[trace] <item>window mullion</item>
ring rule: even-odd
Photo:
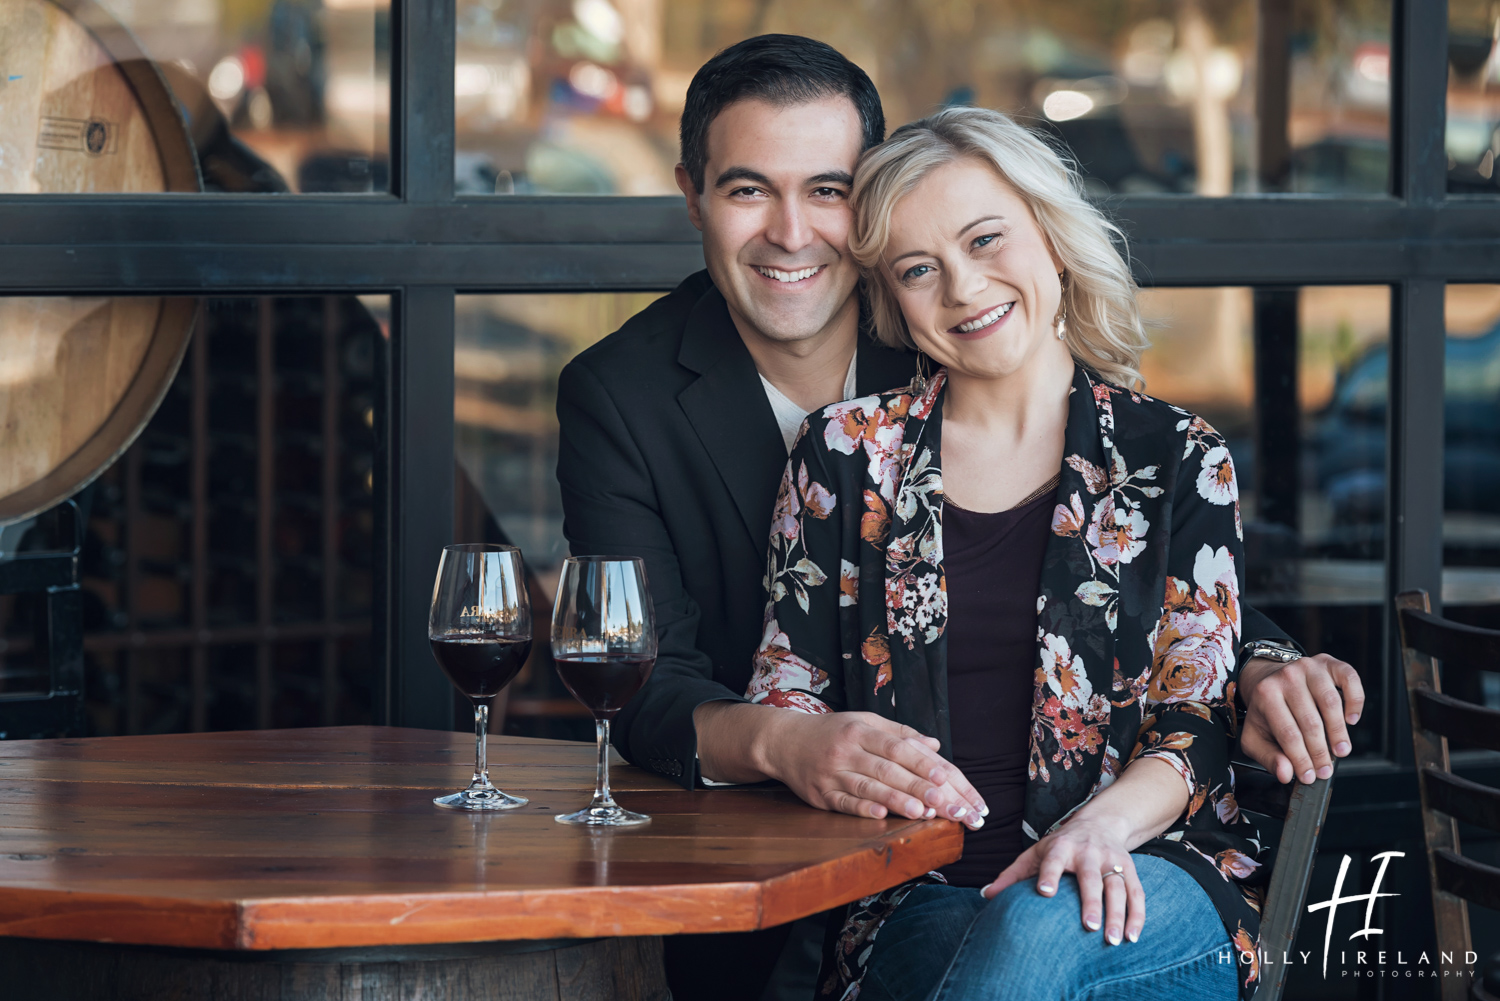
[[[392,135],[393,191],[410,203],[446,203],[453,199],[454,120],[455,0],[392,0]]]

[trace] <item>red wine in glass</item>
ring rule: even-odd
[[[458,690],[472,701],[493,699],[517,675],[528,658],[532,645],[532,638],[489,635],[477,636],[459,633],[430,637],[430,646],[439,666]]]
[[[611,720],[647,682],[658,654],[654,610],[643,563],[639,558],[568,557],[560,578],[552,624],[552,652],[558,674],[570,692],[593,714],[596,724],[596,786],[592,802],[582,810],[554,817],[560,823],[593,827],[623,827],[648,823],[651,817],[625,809],[613,800],[609,783],[608,755]]]
[[[612,719],[648,680],[655,662],[655,656],[630,653],[581,654],[571,653],[555,657],[557,672],[570,693],[598,719]]]
[[[471,784],[462,791],[433,799],[436,805],[450,809],[483,811],[512,809],[525,805],[528,800],[505,793],[489,781],[486,752],[490,703],[524,666],[532,646],[531,613],[526,588],[525,569],[518,549],[508,546],[474,544],[445,547],[439,567],[429,617],[429,641],[435,660],[448,678],[473,704],[475,727],[475,764]]]

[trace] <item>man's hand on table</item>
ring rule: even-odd
[[[879,819],[893,813],[912,819],[940,817],[958,820],[974,830],[983,825],[987,807],[962,773],[938,753],[938,742],[909,727],[871,713],[851,712],[816,715],[781,708],[724,701],[701,704],[694,712],[701,772],[708,779],[730,782],[781,781],[807,803],[821,809]]]
[[[1326,654],[1315,654],[1284,664],[1264,659],[1251,659],[1240,671],[1239,688],[1247,709],[1240,741],[1241,749],[1285,784],[1295,776],[1305,784],[1332,774],[1333,757],[1348,756],[1352,745],[1345,725],[1357,723],[1364,705],[1364,691],[1353,666]]]

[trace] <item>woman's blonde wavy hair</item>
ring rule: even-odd
[[[876,337],[886,345],[916,348],[881,262],[890,238],[890,220],[895,205],[935,168],[968,157],[990,166],[1026,202],[1066,271],[1062,302],[1066,323],[1065,342],[1076,360],[1092,368],[1110,382],[1130,389],[1144,384],[1137,365],[1148,342],[1139,313],[1135,281],[1114,240],[1124,245],[1124,233],[1085,197],[1078,171],[1048,143],[1004,114],[982,108],[956,107],[898,128],[885,142],[864,152],[856,170],[852,194],[854,224],[849,247],[866,275],[865,287]]]

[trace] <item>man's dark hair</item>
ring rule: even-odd
[[[700,68],[689,85],[680,127],[681,159],[698,193],[704,190],[709,125],[725,107],[739,100],[758,99],[779,106],[791,106],[834,96],[849,97],[860,117],[864,150],[884,140],[885,123],[879,95],[866,73],[831,46],[799,35],[769,34],[753,37],[722,50]]]

